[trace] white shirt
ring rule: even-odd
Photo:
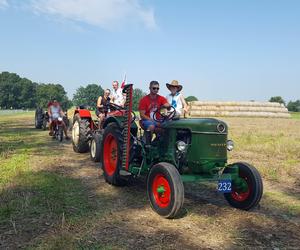
[[[181,100],[181,96],[182,96],[180,92],[178,94],[177,92],[174,96],[171,94],[167,95],[166,98],[170,105],[173,106],[178,114],[181,115],[183,107],[183,104]]]
[[[59,116],[60,118],[60,107],[58,106],[51,105],[50,108],[52,116],[52,119],[58,119]]]
[[[113,88],[112,92],[111,96],[112,94],[114,104],[121,106],[123,106],[124,102],[124,97],[122,91],[122,89],[120,88],[116,89],[118,90],[114,90]]]

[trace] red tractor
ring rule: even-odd
[[[85,106],[80,106],[75,109],[73,118],[72,137],[73,150],[78,153],[84,153],[89,151],[91,160],[95,162],[100,162],[101,146],[102,142],[103,130],[99,128],[99,120],[93,120],[91,113]],[[104,124],[111,117],[123,117],[126,111],[123,107],[117,105],[109,102],[107,109],[108,111],[105,117]],[[132,113],[133,120],[135,118],[134,112]]]

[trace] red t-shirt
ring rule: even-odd
[[[169,102],[167,100],[165,97],[158,95],[157,95],[155,99],[153,99],[149,96],[151,95],[147,95],[142,98],[139,103],[139,111],[143,110],[145,111],[145,115],[148,116],[153,119],[153,115],[155,111],[163,105]],[[151,113],[151,117],[150,115]]]

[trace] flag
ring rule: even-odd
[[[121,85],[122,90],[127,83],[126,78],[126,74],[125,72],[123,80],[121,84]]]

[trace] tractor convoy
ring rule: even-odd
[[[72,140],[74,152],[82,153],[90,151],[91,160],[101,163],[105,180],[111,185],[120,186],[126,185],[130,178],[146,177],[147,183],[147,193],[152,209],[160,215],[166,218],[173,218],[177,216],[184,203],[184,182],[200,182],[215,181],[217,190],[222,193],[229,204],[236,208],[248,210],[256,206],[262,197],[263,189],[262,179],[256,168],[245,162],[239,162],[231,164],[227,164],[227,151],[233,150],[233,142],[227,139],[228,129],[226,123],[217,119],[209,118],[179,119],[173,119],[174,110],[167,113],[162,109],[157,111],[154,117],[162,123],[163,133],[151,140],[146,140],[147,133],[136,123],[135,115],[132,111],[132,102],[133,84],[124,86],[123,92],[126,96],[126,102],[124,108],[110,103],[110,110],[100,131],[98,121],[93,120],[90,111],[81,107],[76,109],[73,117]]]

